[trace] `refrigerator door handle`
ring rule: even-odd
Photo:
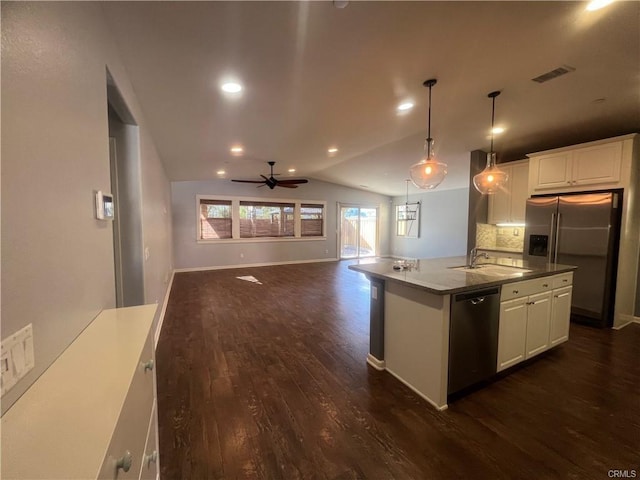
[[[558,256],[558,252],[559,244],[558,246],[560,227],[561,215],[558,211],[556,221],[555,237],[554,246],[554,263],[557,263]]]
[[[549,238],[548,253],[548,263],[551,263],[552,255],[552,254],[555,249],[555,243],[554,245],[555,237],[554,231],[555,223],[555,217],[556,213],[552,213],[551,215],[550,232]]]

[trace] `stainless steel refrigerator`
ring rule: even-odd
[[[622,204],[621,200],[622,190],[605,192],[572,194],[556,196],[534,196],[527,200],[526,211],[524,249],[524,259],[536,263],[546,262],[573,265],[579,267],[574,273],[571,314],[572,320],[601,327],[611,326],[613,322],[613,314]]]

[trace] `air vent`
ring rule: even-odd
[[[538,83],[543,83],[561,76],[571,72],[575,71],[575,68],[567,65],[562,66],[557,68],[532,79],[534,81]]]

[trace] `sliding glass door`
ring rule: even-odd
[[[372,257],[377,254],[378,228],[378,209],[374,207],[346,206],[340,205],[340,259],[353,258]]]

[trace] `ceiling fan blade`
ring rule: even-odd
[[[306,179],[285,179],[283,180],[278,180],[278,183],[281,184],[287,184],[291,185],[296,184],[301,184],[308,183],[308,180]]]
[[[265,182],[266,181],[260,180],[261,181],[255,180],[240,180],[232,179],[231,181],[235,182],[248,183],[260,183],[264,184]]]
[[[278,182],[276,185],[276,186],[286,188],[298,188],[298,186],[297,185],[289,184],[283,184],[282,182]]]

